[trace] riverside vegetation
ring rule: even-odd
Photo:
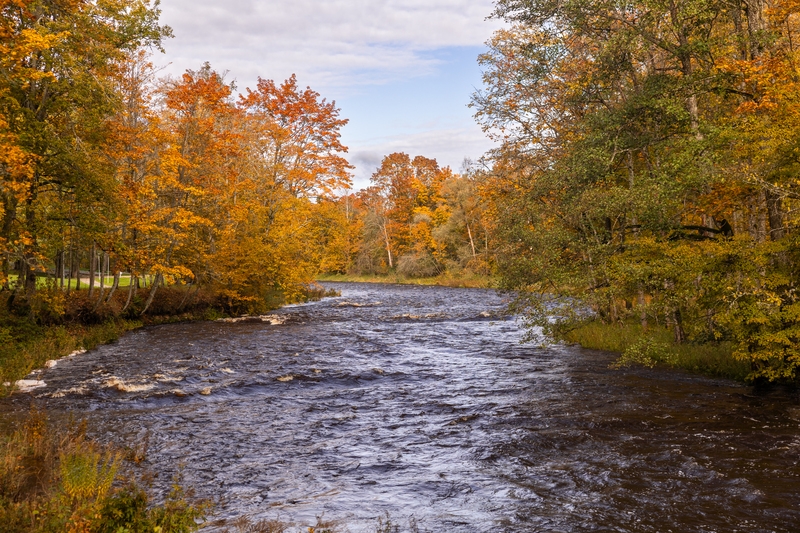
[[[705,359],[727,359],[725,373],[756,382],[797,383],[800,366],[800,303],[797,292],[800,260],[798,151],[800,80],[796,45],[800,8],[794,0],[761,1],[678,0],[647,2],[497,0],[494,15],[509,24],[495,34],[481,58],[485,87],[472,99],[477,119],[500,144],[491,154],[483,188],[495,231],[497,265],[504,288],[522,291],[519,305],[533,323],[556,335],[580,340],[603,330],[604,348],[623,340],[620,329],[631,334],[617,348],[626,350],[625,360],[680,362],[685,345],[718,354]],[[589,308],[595,321],[611,327],[583,326]]]

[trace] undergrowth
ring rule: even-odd
[[[140,481],[147,477],[138,473],[136,463],[142,461],[142,452],[133,453],[102,444],[86,436],[86,423],[71,423],[65,428],[55,427],[42,412],[33,411],[12,430],[0,438],[0,533],[132,533],[137,532],[188,533],[199,528],[210,509],[208,502],[196,501],[182,487],[179,479],[175,479],[172,489],[161,504],[154,505]]]
[[[609,324],[596,320],[588,320],[571,329],[560,334],[560,340],[579,344],[585,348],[616,352],[621,354],[613,366],[620,367],[638,364],[650,367],[661,365],[706,375],[744,381],[751,370],[746,363],[732,357],[733,345],[729,342],[715,342],[674,344],[671,331],[657,326],[646,329],[637,323],[619,323]]]

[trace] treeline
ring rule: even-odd
[[[800,366],[800,306],[797,291],[800,280],[798,214],[800,186],[800,80],[798,45],[799,5],[791,0],[662,0],[646,2],[498,0],[494,15],[510,23],[491,38],[489,51],[480,57],[486,88],[474,96],[475,113],[487,132],[501,142],[489,156],[494,168],[484,190],[496,219],[499,269],[505,287],[524,291],[531,320],[544,326],[559,301],[564,320],[548,327],[565,330],[580,319],[581,305],[589,305],[606,323],[637,321],[645,328],[670,327],[676,343],[733,342],[735,357],[751,364],[751,379],[796,380]]]
[[[340,143],[340,129],[347,121],[340,118],[338,108],[310,89],[300,89],[294,76],[280,85],[260,78],[257,86],[235,97],[235,86],[208,65],[177,78],[161,78],[148,59],[148,51],[160,49],[171,30],[158,24],[158,3],[145,0],[94,2],[79,0],[2,0],[0,6],[0,242],[2,289],[13,294],[8,302],[46,319],[63,315],[71,291],[88,284],[90,309],[126,313],[134,301],[137,315],[147,312],[161,286],[192,288],[184,293],[190,299],[197,287],[208,287],[231,311],[255,311],[304,294],[335,236],[346,224],[334,200],[333,192],[349,186],[351,167],[341,155],[348,149]],[[143,296],[137,289],[148,283]]]
[[[467,165],[462,174],[456,174],[446,167],[441,169],[436,161],[419,155],[413,158],[404,153],[392,153],[384,158],[372,176],[370,186],[360,191],[341,197],[338,201],[340,211],[344,212],[347,225],[343,243],[328,255],[322,265],[323,271],[356,274],[382,274],[395,273],[408,278],[434,277],[445,275],[453,278],[489,276],[492,268],[494,243],[491,234],[490,218],[480,191],[483,179],[481,172]]]

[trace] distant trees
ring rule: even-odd
[[[446,273],[456,276],[466,273],[484,275],[489,273],[490,255],[488,248],[489,232],[483,212],[483,204],[478,188],[477,171],[469,170],[463,175],[454,174],[449,168],[440,168],[436,160],[420,156],[412,158],[404,153],[393,153],[384,157],[371,179],[371,186],[338,201],[339,207],[347,210],[350,229],[358,228],[351,236],[350,258],[346,263],[340,264],[337,270],[361,273],[385,273],[391,271],[410,277],[431,277]]]

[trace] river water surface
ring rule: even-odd
[[[178,464],[183,463],[185,483],[196,487],[199,495],[219,500],[218,517],[279,518],[300,525],[312,525],[318,515],[342,520],[359,532],[386,511],[400,524],[413,515],[424,531],[587,532],[800,532],[800,406],[793,394],[757,394],[745,386],[670,371],[641,369],[609,370],[614,355],[561,345],[543,347],[519,342],[524,332],[518,322],[502,313],[505,303],[494,291],[367,284],[325,284],[341,291],[343,296],[279,310],[283,324],[206,322],[160,326],[139,330],[110,345],[62,361],[39,376],[48,386],[2,401],[0,410],[22,413],[33,401],[57,416],[69,413],[89,417],[100,438],[126,443],[149,435],[148,462],[162,473],[155,486],[165,488]]]

